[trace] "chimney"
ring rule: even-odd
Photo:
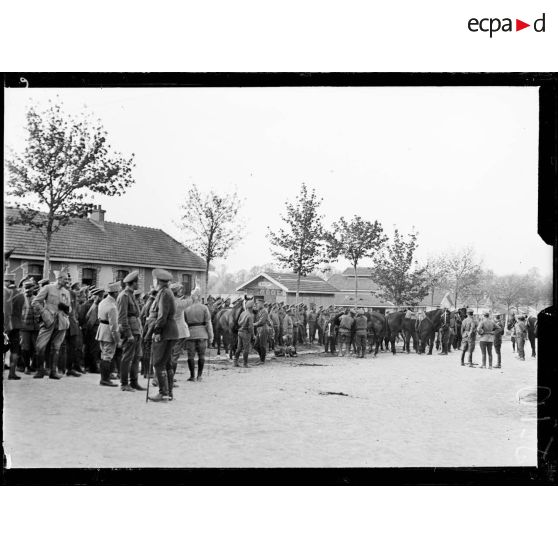
[[[102,209],[101,205],[96,205],[92,211],[89,217],[90,221],[96,225],[104,231],[104,216],[106,211]]]

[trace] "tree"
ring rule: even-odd
[[[346,221],[342,216],[333,226],[331,232],[326,233],[325,238],[327,245],[328,254],[331,259],[336,260],[341,256],[350,262],[355,272],[355,306],[357,305],[358,297],[358,277],[357,268],[360,261],[365,258],[370,258],[376,255],[388,238],[383,233],[383,229],[380,223],[377,221],[372,222],[364,220],[359,216],[355,215],[351,221]]]
[[[418,246],[418,235],[414,232],[408,235],[407,239],[395,228],[393,240],[385,247],[385,254],[378,260],[373,273],[373,277],[379,288],[377,294],[385,300],[389,300],[397,305],[404,305],[415,306],[428,294],[429,290],[424,267],[420,268],[417,262],[413,259],[415,251]]]
[[[459,295],[464,293],[471,287],[477,284],[481,270],[481,262],[477,260],[475,252],[472,247],[466,247],[460,250],[451,252],[443,257],[450,287],[454,295],[454,303],[457,309],[458,305]]]
[[[425,283],[429,288],[431,296],[431,306],[434,306],[434,295],[436,290],[443,287],[447,282],[447,271],[444,260],[442,258],[429,256],[424,269],[424,273]]]
[[[478,314],[480,305],[486,302],[495,302],[495,276],[493,270],[485,270],[481,269],[476,277],[476,281],[468,285],[462,290],[462,294],[471,297],[475,303],[477,314]]]
[[[327,260],[323,244],[324,231],[322,223],[323,217],[318,213],[322,200],[318,198],[314,189],[310,191],[303,182],[295,203],[286,202],[286,215],[282,215],[282,219],[285,224],[285,228],[281,228],[277,233],[272,231],[269,227],[267,237],[275,248],[272,252],[280,266],[292,270],[297,276],[296,303],[298,304],[301,277],[308,275],[318,266]]]
[[[6,163],[8,175],[8,196],[12,198],[18,211],[16,215],[6,220],[8,224],[23,224],[30,230],[37,230],[45,238],[44,277],[49,278],[51,244],[54,235],[75,218],[83,218],[93,209],[92,196],[96,194],[110,196],[121,195],[133,184],[132,171],[134,154],[127,158],[112,149],[107,142],[107,134],[99,121],[93,124],[91,115],[72,116],[65,113],[61,105],[51,101],[45,110],[28,109],[26,116],[27,144],[22,154],[12,152]]]
[[[496,286],[495,288],[497,300],[507,306],[507,313],[509,316],[511,306],[517,306],[522,295],[523,287],[523,279],[520,275],[514,274],[502,276],[496,280]]]
[[[242,239],[243,231],[242,225],[238,220],[239,213],[242,203],[236,192],[221,195],[212,190],[203,195],[195,184],[188,188],[185,201],[181,208],[183,212],[181,219],[181,228],[185,231],[186,243],[202,256],[206,264],[205,290],[207,294],[210,265],[217,258],[225,257],[228,251]]]

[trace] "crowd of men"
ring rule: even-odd
[[[221,333],[218,323],[219,314],[239,305],[233,333],[234,365],[247,367],[249,353],[253,347],[259,356],[259,364],[265,364],[268,350],[282,356],[296,356],[296,347],[303,343],[323,345],[326,352],[346,356],[352,352],[357,358],[364,358],[372,342],[365,309],[330,307],[301,304],[268,303],[243,297],[233,302],[209,295],[205,305],[198,288],[186,296],[181,283],[172,283],[172,276],[167,270],[157,269],[152,272],[157,286],[145,294],[138,289],[138,272],[132,272],[120,282],[109,283],[105,288],[83,286],[61,270],[53,282],[26,277],[16,286],[13,274],[4,274],[4,350],[10,352],[8,379],[19,380],[18,373],[32,374],[35,379],[48,378],[58,380],[65,376],[78,377],[87,372],[100,374],[100,386],[115,387],[117,379],[123,392],[144,391],[139,375],[149,378],[154,374],[153,384],[160,392],[151,398],[155,401],[172,400],[178,360],[186,349],[190,381],[202,381],[207,349]],[[488,312],[478,321],[470,308],[460,326],[461,365],[475,366],[473,355],[478,340],[482,355],[482,368],[492,368],[492,348],[496,356],[495,368],[501,368],[501,345],[505,326],[500,313],[491,318]],[[527,335],[526,316],[518,315],[508,322],[514,351],[517,343],[518,359],[524,360]],[[452,325],[450,321],[439,329],[443,347]]]
[[[4,329],[4,352],[10,351],[8,379],[19,380],[18,372],[32,375],[36,379],[47,377],[59,381],[63,376],[78,377],[87,372],[100,373],[100,386],[115,387],[118,378],[122,392],[145,391],[145,387],[140,384],[140,373],[149,378],[154,371],[153,385],[159,388],[159,393],[149,399],[155,401],[172,400],[178,360],[185,348],[188,355],[189,381],[202,381],[206,348],[214,339],[209,309],[201,301],[201,292],[196,288],[189,297],[184,297],[182,283],[171,283],[172,275],[164,269],[156,269],[152,272],[157,287],[144,295],[138,288],[138,272],[132,272],[120,282],[114,282],[105,287],[84,287],[61,270],[53,283],[44,280],[37,282],[32,278],[25,278],[16,287],[13,274],[5,274],[3,307]]]

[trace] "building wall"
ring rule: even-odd
[[[334,304],[334,295],[323,294],[301,293],[299,296],[299,303],[309,304],[312,303],[318,306],[328,306]],[[296,293],[287,293],[286,298],[286,303],[290,305],[295,304],[296,300]]]

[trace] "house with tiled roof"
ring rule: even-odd
[[[86,285],[106,287],[108,283],[121,280],[129,273],[137,270],[139,274],[139,289],[147,291],[153,283],[152,271],[156,268],[164,268],[173,274],[173,281],[183,283],[188,294],[197,283],[202,289],[205,284],[205,263],[203,259],[162,230],[131,224],[118,223],[105,220],[105,210],[97,206],[87,218],[74,219],[54,235],[51,246],[51,266],[50,279],[54,279],[56,270],[65,269],[70,273],[72,279]],[[11,225],[4,223],[4,253],[9,254],[8,271],[15,274],[17,284],[23,276],[31,275],[38,279],[42,278],[45,247],[45,240],[39,231],[29,230],[22,224]],[[17,209],[6,207],[5,218],[17,215]]]
[[[287,304],[294,304],[296,299],[297,281],[297,274],[277,272],[262,272],[237,287],[236,291],[258,299],[262,299],[268,302],[283,302]],[[319,306],[328,306],[334,304],[334,300],[337,289],[320,277],[313,275],[309,275],[300,279],[299,301],[308,304],[313,303]]]

